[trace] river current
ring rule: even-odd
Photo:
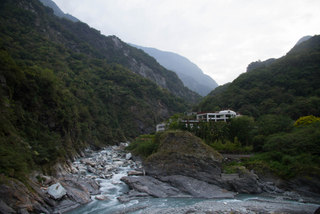
[[[68,212],[68,214],[93,214],[136,213],[207,213],[202,210],[210,210],[214,213],[228,213],[236,211],[236,213],[256,213],[255,210],[258,212],[260,206],[270,207],[270,214],[276,205],[280,207],[283,205],[285,210],[288,205],[293,210],[306,206],[303,213],[313,213],[320,205],[317,203],[307,203],[302,200],[290,200],[278,195],[238,195],[233,199],[221,199],[217,200],[193,198],[162,198],[144,197],[126,202],[119,202],[118,197],[126,194],[129,190],[128,186],[120,180],[123,176],[128,176],[128,172],[141,168],[141,163],[130,160],[131,154],[128,156],[123,150],[125,143],[120,146],[110,146],[99,152],[90,152],[88,156],[75,161],[73,165],[81,174],[81,176],[89,176],[94,178],[100,184],[100,195],[94,195],[91,202]],[[92,162],[104,160],[104,164],[108,164],[107,176],[96,173],[94,173],[92,169],[88,168],[88,161],[83,161],[84,159]],[[286,213],[291,213],[289,209]]]

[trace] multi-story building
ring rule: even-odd
[[[204,121],[208,122],[212,121],[216,122],[221,121],[227,122],[228,121],[232,118],[234,118],[238,116],[237,113],[231,110],[222,110],[222,111],[211,113],[213,112],[205,112],[197,113],[197,120],[200,121]]]

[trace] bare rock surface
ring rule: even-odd
[[[287,202],[279,202],[272,200],[251,200],[245,201],[235,200],[233,201],[224,202],[222,201],[206,201],[197,203],[193,205],[183,207],[167,208],[147,208],[143,210],[143,214],[184,214],[188,213],[205,214],[228,214],[232,213],[239,214],[257,214],[255,213],[264,214],[278,213],[289,214],[313,214],[318,207],[318,205],[308,205],[300,203],[294,204]]]
[[[129,176],[131,177],[124,177],[120,179],[123,181],[133,189],[143,193],[146,193],[151,196],[160,198],[175,197],[180,197],[184,195],[185,196],[179,189],[173,187],[167,183],[161,181],[150,176],[145,176],[135,177]]]
[[[213,199],[222,198],[233,198],[236,194],[227,190],[221,188],[216,185],[210,184],[206,182],[189,177],[178,175],[174,175],[170,176],[167,176],[158,178],[162,181],[170,184],[181,191],[188,194],[193,197],[198,198],[209,198]]]

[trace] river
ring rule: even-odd
[[[275,211],[281,211],[284,213],[312,213],[320,206],[318,202],[307,203],[306,200],[301,198],[297,201],[283,195],[238,195],[233,199],[221,199],[217,200],[193,198],[160,198],[146,197],[136,198],[127,202],[120,202],[117,197],[125,196],[129,189],[127,185],[121,181],[122,177],[127,176],[129,171],[136,170],[141,168],[141,163],[130,160],[132,156],[125,153],[123,149],[125,144],[118,146],[110,146],[98,152],[89,152],[88,156],[75,161],[73,165],[81,174],[81,176],[89,176],[95,178],[100,185],[100,195],[91,196],[92,201],[87,204],[68,212],[68,214],[103,214],[126,213],[182,213],[229,213],[233,212],[238,213],[271,213]],[[109,165],[104,167],[104,172],[92,169],[91,165],[98,164]]]

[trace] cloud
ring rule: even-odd
[[[320,18],[320,0],[258,0],[149,0],[54,0],[62,10],[71,14],[107,35],[115,35],[126,42],[152,47],[168,51],[172,51],[185,56],[195,63],[207,74],[221,84],[231,81],[245,71],[247,65],[252,61],[263,60],[273,57],[280,57],[290,50],[298,39],[306,35],[319,34]]]

